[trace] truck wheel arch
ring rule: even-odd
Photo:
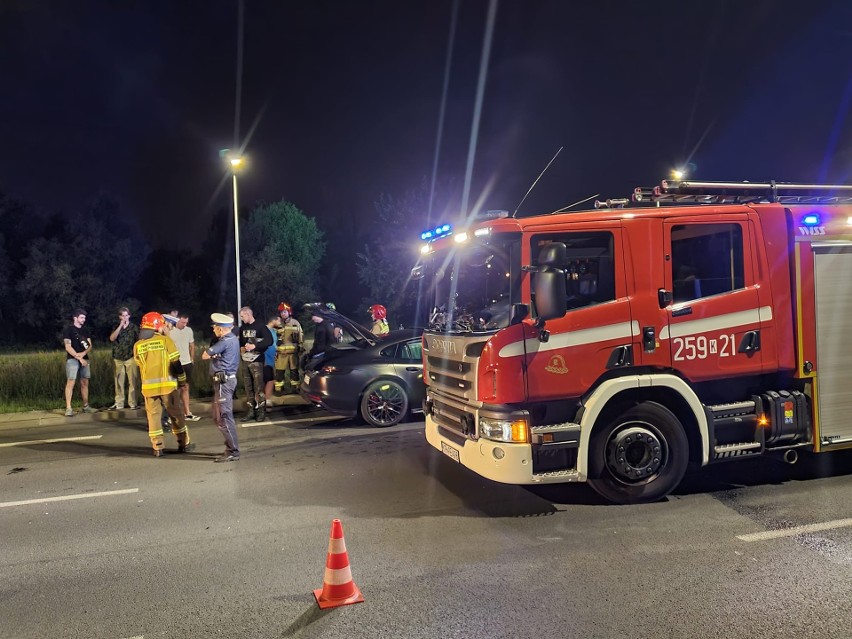
[[[614,416],[641,401],[654,401],[668,408],[683,424],[690,446],[690,460],[705,466],[709,460],[710,441],[706,415],[699,399],[690,386],[682,378],[669,374],[652,374],[627,376],[606,380],[592,392],[584,402],[580,421],[581,431],[577,469],[581,478],[587,479],[589,475],[589,452],[592,433],[596,425],[609,422]]]

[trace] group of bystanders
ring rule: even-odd
[[[114,368],[114,402],[107,410],[137,409],[139,392],[139,369],[134,357],[134,345],[139,339],[140,327],[131,321],[130,309],[123,307],[118,310],[118,323],[108,337],[112,345],[112,356]],[[89,413],[97,412],[89,404],[89,383],[91,371],[89,354],[93,343],[90,329],[86,327],[87,311],[79,308],[74,310],[71,324],[65,328],[62,335],[66,356],[65,416],[71,417],[75,414],[72,404],[74,386],[79,382],[83,405],[82,412]],[[187,314],[174,310],[163,316],[168,319],[166,330],[170,330],[169,335],[177,347],[188,379],[195,357],[195,344],[193,331],[188,325],[189,318]],[[198,417],[191,413],[189,401],[189,384],[181,387],[181,399],[185,420],[198,421]]]
[[[177,437],[179,454],[193,450],[187,423],[200,420],[190,410],[189,378],[196,354],[194,335],[187,314],[174,310],[167,314],[146,312],[138,326],[132,322],[129,308],[121,307],[118,313],[118,323],[109,336],[112,347],[115,395],[111,409],[137,408],[137,391],[143,396],[151,443],[156,458],[165,455],[163,436],[168,429]],[[201,353],[201,359],[209,360],[214,392],[213,416],[225,439],[225,451],[215,461],[237,461],[240,453],[233,412],[236,379],[241,359],[248,409],[243,421],[266,419],[267,398],[277,389],[285,393],[298,392],[300,363],[304,339],[302,328],[286,302],[281,302],[277,314],[270,316],[265,324],[255,318],[253,310],[248,305],[239,310],[241,325],[235,329],[233,313],[212,313],[211,320],[216,341]],[[73,311],[72,322],[63,332],[66,359],[65,416],[73,416],[72,399],[74,386],[79,381],[84,413],[96,412],[89,404],[91,333],[85,325],[87,313],[79,308]],[[339,328],[326,321],[320,311],[314,310],[311,317],[315,324],[314,339],[308,358],[319,355],[340,339]],[[369,309],[374,321],[373,332],[382,336],[388,332],[384,306],[375,305]]]

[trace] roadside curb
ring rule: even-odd
[[[108,421],[121,421],[141,419],[145,420],[145,411],[143,406],[135,409],[108,410],[104,409],[91,413],[75,412],[74,417],[66,417],[63,409],[0,414],[0,430],[63,425],[73,423],[88,423]],[[298,395],[285,395],[283,396],[270,398],[269,403],[271,407],[290,406],[312,406]],[[210,416],[212,412],[212,400],[198,400],[190,402],[190,407],[193,414],[201,416]],[[234,401],[234,414],[240,414],[245,412],[246,406],[244,399],[239,398]]]

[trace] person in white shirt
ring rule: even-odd
[[[169,314],[177,317],[177,322],[171,330],[169,335],[176,345],[180,354],[180,360],[187,377],[187,384],[179,389],[181,405],[184,411],[185,419],[189,421],[198,421],[200,417],[193,415],[190,410],[189,399],[189,386],[195,353],[195,347],[193,330],[188,325],[188,314],[181,312],[173,311]]]

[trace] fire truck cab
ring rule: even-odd
[[[455,461],[490,480],[516,484],[588,482],[600,495],[619,504],[661,499],[679,484],[689,464],[706,465],[776,452],[793,462],[799,451],[820,452],[852,447],[852,343],[849,339],[852,318],[852,186],[767,183],[663,182],[661,187],[635,190],[632,199],[596,203],[596,210],[517,218],[493,212],[467,229],[431,239],[413,273],[436,300],[423,341],[426,431],[429,443]]]

